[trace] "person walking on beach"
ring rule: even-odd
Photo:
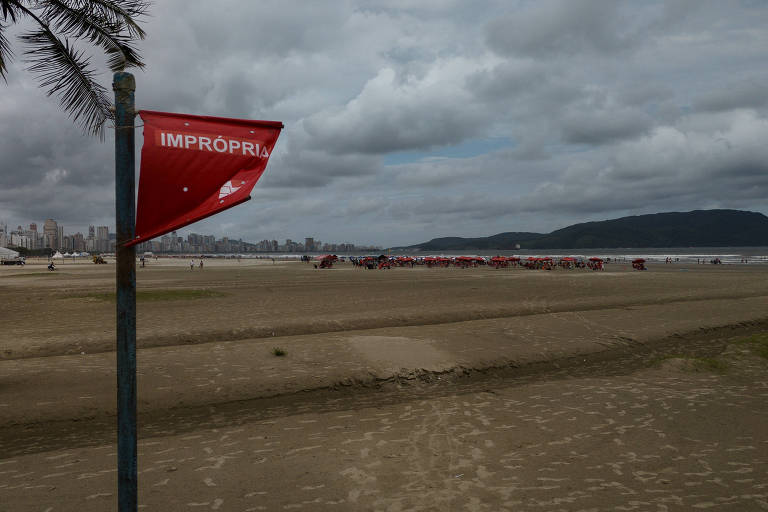
[[[190,270],[193,270],[194,266],[194,260],[193,258],[190,262]]]

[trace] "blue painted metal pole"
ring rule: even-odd
[[[134,101],[135,81],[132,74],[124,72],[115,72],[113,79],[113,89],[115,93],[115,146],[116,224],[117,244],[116,248],[117,322],[116,328],[118,439],[118,512],[137,512],[137,434],[136,347],[136,279],[135,246],[124,248],[123,243],[133,240],[135,231],[135,166]]]

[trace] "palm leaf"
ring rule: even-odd
[[[122,23],[109,18],[102,17],[99,13],[94,13],[84,8],[73,8],[65,2],[60,0],[47,0],[43,18],[60,33],[79,39],[87,39],[92,43],[103,48],[108,57],[108,64],[112,71],[119,71],[132,66],[143,68],[144,64],[141,60],[136,49],[130,43],[130,36],[121,34],[125,27]]]
[[[90,58],[72,48],[67,39],[61,40],[42,22],[40,28],[20,36],[21,40],[28,45],[29,49],[25,51],[26,61],[31,64],[28,69],[39,76],[41,86],[46,89],[49,96],[56,94],[63,109],[69,113],[73,119],[79,122],[86,133],[98,135],[102,138],[104,122],[111,116],[110,111],[111,104],[105,88],[96,82],[94,72],[90,67]]]
[[[107,56],[108,65],[115,72],[129,66],[144,67],[143,62],[131,41],[145,38],[145,33],[134,19],[146,14],[149,6],[148,0],[0,0],[0,13],[4,21],[10,18],[12,23],[24,17],[32,18],[38,25],[37,29],[24,34],[19,38],[29,47],[24,53],[26,62],[30,64],[28,69],[38,75],[41,84],[49,96],[56,95],[62,107],[74,120],[79,122],[86,133],[98,135],[103,139],[105,121],[113,117],[110,98],[106,89],[95,80],[95,73],[90,66],[90,58],[70,45],[70,40],[83,39],[103,49]],[[11,55],[10,46],[0,27],[0,77],[5,78],[7,58]]]
[[[15,11],[18,9],[18,0],[0,0],[0,14],[2,14],[3,20],[6,21],[10,18],[11,23],[15,23],[17,21],[16,17],[21,15]]]
[[[12,51],[8,40],[3,33],[5,26],[0,23],[0,76],[3,80],[7,81],[6,72],[7,74],[7,62],[9,62],[12,56]]]
[[[7,38],[2,32],[8,27],[0,22],[0,78],[7,82],[7,65],[10,61],[13,54],[10,44]],[[17,4],[18,0],[0,0],[0,11],[3,21],[10,20],[11,25],[17,21],[17,15],[20,19],[21,14],[17,12],[18,6]]]
[[[132,38],[143,39],[146,34],[134,19],[146,15],[149,7],[149,2],[144,0],[76,0],[73,3],[79,8],[86,9],[90,15],[106,20],[115,25],[124,26]]]

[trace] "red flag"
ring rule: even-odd
[[[250,199],[250,191],[263,173],[283,125],[279,122],[242,120],[147,111],[139,111],[144,124],[144,144],[142,148],[135,239],[125,245],[129,246],[146,241],[230,208]]]

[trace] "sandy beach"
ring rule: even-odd
[[[632,271],[630,264],[609,264],[603,272],[476,268],[361,270],[344,263],[325,271],[304,263],[263,260],[205,260],[205,268],[190,270],[187,259],[159,259],[138,270],[139,456],[140,504],[146,510],[627,510],[768,510],[768,360],[760,350],[768,328],[768,267],[761,265],[650,264],[647,272]],[[106,510],[115,505],[114,264],[65,263],[52,273],[42,263],[0,268],[3,303],[0,337],[0,511]]]

